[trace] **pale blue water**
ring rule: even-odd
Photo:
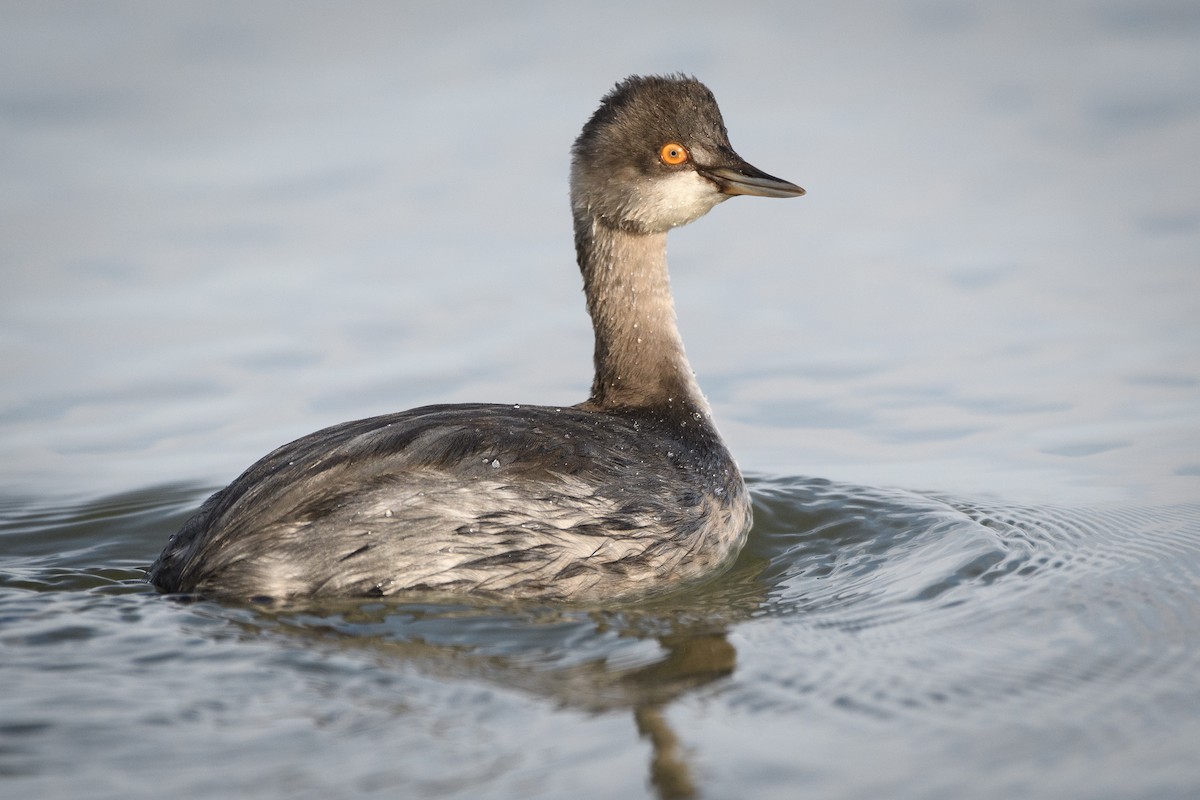
[[[558,5],[212,4],[174,8],[119,3],[6,5],[0,17],[0,630],[0,793],[24,797],[563,797],[1196,797],[1200,784],[1200,370],[1200,15],[1194,3],[1060,3],[1049,7],[933,3],[608,5],[585,12]],[[575,403],[588,390],[591,342],[573,257],[566,200],[567,147],[603,92],[626,73],[690,71],[713,87],[742,156],[810,190],[800,201],[733,200],[671,238],[672,278],[688,353],[756,496],[756,530],[731,573],[673,598],[624,609],[356,604],[268,611],[166,601],[145,589],[141,571],[203,497],[274,446],[330,423],[438,401]]]

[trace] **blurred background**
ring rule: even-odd
[[[384,3],[5,3],[0,9],[0,482],[17,492],[90,494],[174,482],[220,485],[275,445],[327,424],[437,401],[570,404],[585,398],[590,381],[591,337],[575,268],[566,195],[570,143],[605,91],[626,74],[684,71],[705,80],[720,101],[735,148],[754,165],[807,187],[809,196],[788,202],[738,198],[672,236],[670,258],[680,322],[691,359],[731,447],[749,474],[812,476],[1039,501],[1136,503],[1196,499],[1200,472],[1200,7],[1194,1],[987,3],[920,0],[891,3]]]

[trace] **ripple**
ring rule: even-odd
[[[1200,506],[1106,511],[1002,506],[933,495],[836,485],[822,480],[762,481],[755,484],[759,523],[752,543],[770,562],[762,576],[769,584],[769,613],[787,622],[790,675],[780,676],[776,666],[758,670],[738,683],[738,701],[758,705],[766,695],[775,704],[788,694],[811,712],[814,701],[842,713],[874,719],[926,717],[953,724],[967,710],[981,710],[1017,725],[1029,714],[1065,713],[1082,703],[1121,717],[1152,695],[1161,718],[1174,716],[1168,697],[1198,703],[1193,676],[1200,668],[1200,605],[1194,588],[1200,584]],[[1089,736],[1125,740],[1129,733],[1112,726],[1088,730]]]
[[[106,587],[116,590],[144,590],[144,570],[167,538],[195,508],[206,491],[184,485],[166,485],[96,498],[74,499],[51,498],[29,499],[10,497],[0,498],[0,540],[5,556],[0,572],[0,587],[19,588],[35,591],[78,591]]]
[[[5,700],[18,745],[0,760],[8,774],[51,775],[69,767],[54,752],[87,752],[132,765],[177,750],[199,730],[209,732],[205,756],[247,766],[234,740],[262,732],[309,741],[313,752],[363,753],[383,737],[426,755],[423,728],[468,719],[488,732],[479,755],[519,734],[520,719],[533,726],[581,712],[589,719],[626,715],[624,724],[652,746],[652,772],[672,766],[686,779],[688,729],[670,724],[680,709],[719,715],[724,722],[799,734],[802,719],[807,742],[905,741],[943,757],[964,741],[988,742],[963,769],[988,771],[1044,754],[1060,761],[1082,747],[1104,763],[1135,751],[1162,765],[1180,750],[1163,735],[1200,713],[1200,598],[1200,504],[1151,509],[1080,509],[1027,506],[802,478],[752,479],[756,521],[746,549],[726,574],[671,595],[619,606],[570,607],[428,598],[265,607],[171,602],[147,589],[140,569],[205,493],[200,489],[170,486],[76,502],[11,500],[0,513],[0,541],[13,546],[0,568],[0,625],[5,683],[19,693]]]
[[[1005,557],[1004,543],[992,530],[976,523],[941,500],[909,492],[839,485],[827,481],[801,479],[755,483],[756,523],[750,546],[771,562],[761,577],[771,584],[771,608],[774,613],[805,612],[833,625],[860,627],[882,619],[909,616],[917,612],[905,604],[911,601],[934,601],[964,583],[978,580]]]

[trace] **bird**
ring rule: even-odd
[[[796,197],[806,190],[753,167],[734,151],[713,92],[692,76],[672,74],[627,77],[605,94],[571,149],[570,194],[575,248],[594,334],[594,378],[588,399],[573,406],[474,403],[432,405],[331,426],[276,448],[207,500],[173,535],[147,573],[159,592],[248,601],[395,596],[422,592],[571,603],[599,603],[655,596],[721,573],[744,546],[752,521],[751,500],[742,474],[719,435],[709,406],[688,363],[676,321],[666,262],[667,231],[695,220],[731,196]]]

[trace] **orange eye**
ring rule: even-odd
[[[674,142],[670,142],[662,146],[659,153],[660,158],[663,163],[668,165],[675,166],[685,163],[689,158],[688,150],[682,145]]]

